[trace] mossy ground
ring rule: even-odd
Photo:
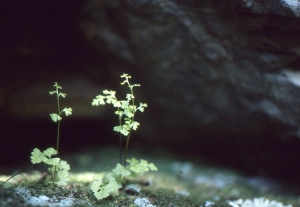
[[[42,182],[43,172],[42,168],[34,171],[23,173],[13,178],[10,183],[13,185],[9,188],[0,188],[0,204],[4,207],[38,206],[28,204],[24,198],[16,192],[16,188],[23,188],[29,191],[31,196],[37,197],[42,195],[52,198],[52,204],[59,203],[59,199],[72,198],[74,202],[73,207],[97,206],[114,207],[136,207],[134,201],[137,197],[146,198],[155,206],[170,207],[196,207],[205,206],[208,201],[214,203],[208,206],[228,207],[228,200],[236,200],[240,198],[246,199],[248,198],[263,197],[273,200],[279,201],[285,204],[291,204],[295,207],[300,206],[300,191],[295,187],[274,181],[261,177],[252,177],[244,176],[232,170],[215,166],[203,161],[187,160],[159,152],[155,153],[151,156],[148,154],[136,152],[132,153],[128,157],[142,158],[154,163],[160,169],[156,172],[150,172],[145,174],[137,180],[128,180],[128,183],[135,183],[141,187],[141,192],[137,195],[132,195],[126,194],[122,188],[118,196],[108,198],[98,201],[89,188],[94,175],[98,173],[104,173],[114,168],[118,160],[118,149],[112,148],[100,148],[83,152],[69,156],[61,157],[66,160],[71,164],[70,183],[66,186],[62,187],[43,181]],[[2,181],[10,177],[2,175],[0,179]]]

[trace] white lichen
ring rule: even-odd
[[[235,207],[292,207],[292,205],[284,205],[280,202],[278,202],[273,200],[269,201],[271,200],[264,198],[254,198],[253,200],[247,199],[244,201],[243,199],[239,199],[235,201],[230,201],[229,204],[230,206]]]

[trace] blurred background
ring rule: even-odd
[[[160,1],[110,0],[42,1],[4,1],[0,8],[0,153],[0,166],[28,165],[30,152],[36,147],[43,149],[56,146],[57,125],[51,121],[49,114],[57,112],[56,97],[48,92],[54,90],[53,83],[58,82],[67,97],[61,100],[61,107],[73,107],[73,116],[63,117],[61,124],[60,152],[70,153],[98,146],[117,145],[119,136],[111,130],[118,122],[112,106],[91,107],[92,99],[105,89],[117,91],[117,99],[124,99],[128,89],[120,85],[120,75],[127,73],[132,76],[131,83],[142,84],[135,88],[136,103],[143,102],[149,103],[144,113],[136,113],[136,120],[141,124],[138,130],[132,133],[130,148],[139,147],[154,153],[159,150],[173,151],[181,156],[193,156],[200,159],[206,159],[253,174],[265,175],[298,183],[300,170],[300,72],[300,35],[298,5],[289,1],[271,0],[267,2],[256,0],[251,1],[237,0],[218,1],[214,0],[191,1],[171,0]]]

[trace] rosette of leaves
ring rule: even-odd
[[[70,166],[67,162],[56,157],[52,157],[53,155],[57,155],[57,151],[53,148],[49,148],[45,150],[42,152],[37,148],[36,148],[32,151],[31,156],[31,161],[33,164],[37,164],[43,162],[48,165],[51,165],[48,169],[52,176],[53,180],[56,180],[55,183],[61,186],[66,185],[69,180],[68,177],[68,171],[70,170]]]
[[[91,186],[91,190],[92,190],[96,198],[99,200],[103,199],[109,196],[114,196],[118,195],[118,191],[122,186],[122,185],[126,180],[126,178],[130,176],[132,177],[136,177],[141,175],[149,170],[156,171],[157,169],[153,163],[149,163],[145,160],[140,159],[142,160],[139,161],[134,158],[126,160],[130,164],[125,167],[122,165],[118,163],[114,169],[110,172],[104,175],[98,175],[94,177],[94,180]]]

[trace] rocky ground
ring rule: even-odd
[[[43,170],[42,166],[29,172],[23,173],[13,178],[10,182],[11,186],[7,188],[0,188],[0,203],[2,207],[41,206],[54,207],[59,206],[88,207],[93,206],[122,207],[161,207],[202,207],[207,206],[230,207],[229,202],[233,202],[239,199],[246,199],[263,198],[282,203],[286,205],[290,204],[295,207],[300,206],[300,189],[292,185],[261,176],[256,176],[243,174],[223,166],[219,166],[206,160],[201,160],[190,157],[181,157],[170,154],[163,151],[157,151],[156,153],[148,154],[143,150],[137,150],[130,154],[130,157],[142,158],[155,163],[159,170],[155,172],[148,173],[136,180],[129,179],[116,197],[111,197],[98,201],[89,189],[91,183],[95,174],[104,173],[113,168],[118,158],[118,151],[116,148],[106,147],[102,148],[88,149],[75,154],[68,155],[64,157],[71,165],[70,181],[68,185],[60,187],[41,181]],[[0,180],[4,181],[10,176],[8,175],[1,175]],[[262,200],[256,200],[257,203],[262,202]]]

